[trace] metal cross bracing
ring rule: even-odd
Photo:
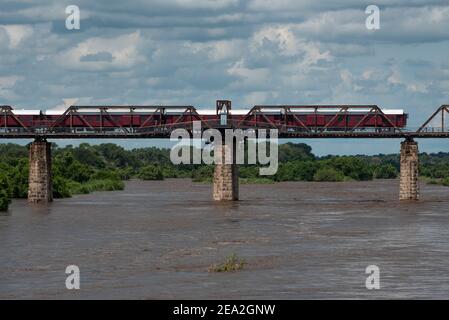
[[[445,117],[448,112],[449,114],[449,105],[442,105],[431,115],[417,131],[419,133],[444,133],[448,131],[449,131],[449,127],[446,126],[445,121]]]
[[[449,105],[443,105],[416,131],[407,130],[407,115],[400,110],[387,111],[376,105],[257,105],[246,111],[232,109],[230,100],[217,100],[215,111],[198,109],[193,106],[162,106],[158,105],[148,106],[71,106],[64,111],[16,110],[9,106],[0,106],[1,115],[0,122],[0,138],[164,138],[168,138],[173,130],[181,128],[192,131],[194,121],[200,122],[202,130],[211,129],[235,128],[259,130],[264,129],[277,129],[279,138],[449,138],[449,126],[445,125],[445,116],[449,111]],[[435,120],[439,115],[441,119],[435,127]]]
[[[62,114],[52,121],[47,130],[48,134],[61,133],[70,133],[85,132],[102,134],[101,133],[112,132],[126,134],[135,134],[144,133],[149,131],[162,132],[168,131],[169,132],[175,128],[188,128],[195,121],[199,121],[208,128],[208,124],[201,117],[193,106],[71,106]],[[178,111],[175,118],[171,118],[172,121],[167,122],[167,112],[175,110]],[[120,111],[120,116],[113,114]],[[91,111],[98,111],[98,114],[94,113]],[[81,110],[87,111],[84,114]]]
[[[271,128],[275,128],[284,133],[300,133],[298,132],[320,134],[328,132],[341,132],[350,133],[367,131],[375,133],[390,132],[400,132],[405,124],[406,115],[402,115],[402,123],[397,123],[399,117],[395,117],[393,121],[376,105],[278,105],[259,105],[253,107],[242,119],[237,122],[237,127],[257,127],[261,126]],[[275,122],[270,120],[267,116],[271,110],[280,111],[281,118]],[[311,117],[312,122],[306,120]]]

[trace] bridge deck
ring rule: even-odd
[[[410,139],[433,138],[449,138],[449,132],[363,132],[279,132],[278,137],[281,139],[295,138],[308,139],[318,139],[323,138],[330,139],[354,138],[375,139]],[[6,133],[0,133],[0,139],[165,139],[170,138],[170,132],[150,132],[134,133],[112,132],[61,133],[47,133],[43,134],[31,133],[13,133],[10,132]]]

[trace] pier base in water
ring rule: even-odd
[[[47,203],[53,201],[52,190],[51,167],[52,162],[51,157],[51,146],[50,142],[37,140],[30,144],[29,157],[29,179],[28,198],[28,202],[35,203]]]
[[[400,162],[400,187],[399,200],[419,200],[419,186],[418,177],[419,173],[418,170],[419,166],[418,151],[418,145],[416,141],[410,140],[406,140],[401,143]]]
[[[214,152],[218,153],[222,159],[222,164],[215,164],[215,167],[213,181],[213,199],[217,201],[227,200],[234,201],[239,199],[239,188],[238,171],[238,167],[235,163],[230,164],[226,164],[225,160],[227,152],[231,152],[231,148],[226,145],[221,145],[216,147]],[[232,153],[230,156],[233,157]]]

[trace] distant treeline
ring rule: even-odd
[[[61,147],[53,146],[53,190],[55,198],[69,197],[74,194],[85,193],[101,190],[119,190],[124,188],[123,180],[138,178],[146,180],[161,180],[165,178],[190,178],[198,182],[212,181],[213,165],[173,165],[170,160],[170,150],[152,147],[127,150],[120,146],[112,144],[91,145],[84,143],[76,147],[71,146]],[[258,165],[240,165],[239,175],[242,183],[271,183],[281,181],[334,181],[388,179],[396,178],[399,171],[399,155],[353,156],[334,156],[318,157],[313,154],[310,146],[303,144],[286,143],[279,146],[279,169],[274,176],[260,176]],[[26,198],[28,186],[28,147],[15,144],[0,144],[0,209],[6,207],[11,198]],[[427,154],[420,154],[420,174],[425,177],[432,183],[438,183],[449,185],[449,153]]]

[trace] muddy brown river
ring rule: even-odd
[[[397,200],[398,181],[323,183],[292,182],[267,185],[241,185],[241,202],[220,204],[211,201],[211,185],[194,183],[189,180],[168,180],[161,182],[129,181],[124,191],[94,193],[56,201],[47,207],[32,206],[21,200],[14,200],[6,214],[0,215],[0,299],[97,299],[223,299],[412,298],[449,298],[449,188],[422,184],[421,201],[414,203],[401,203]],[[248,262],[243,270],[230,273],[208,273],[208,266],[221,262],[233,252]],[[380,270],[380,290],[366,290],[365,267],[376,264]],[[65,285],[67,265],[77,265],[80,270],[80,290],[68,290]]]

